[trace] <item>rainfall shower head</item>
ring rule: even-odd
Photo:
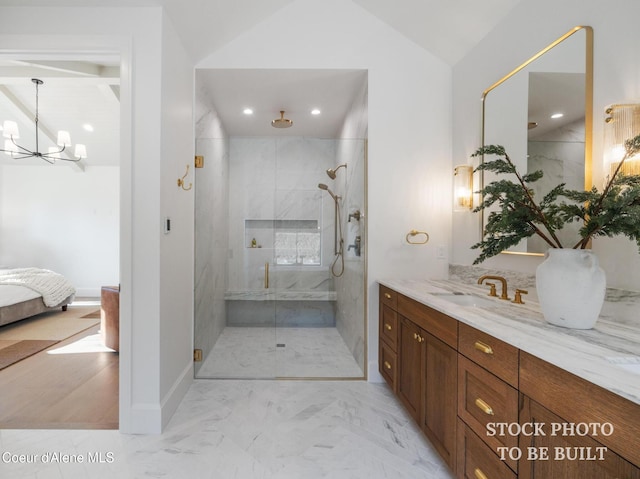
[[[337,203],[339,197],[334,194],[328,187],[326,184],[320,183],[318,184],[318,188],[319,188],[323,190],[326,190]]]
[[[277,119],[272,120],[271,125],[276,128],[288,128],[292,126],[293,125],[293,121],[289,119],[284,118],[284,114],[285,112],[286,111],[282,110],[280,111],[281,117]]]
[[[346,163],[340,165],[335,168],[334,169],[330,168],[326,170],[327,175],[332,179],[336,179],[336,173],[339,169],[344,167],[346,169],[347,166]]]

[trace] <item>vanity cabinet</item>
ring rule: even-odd
[[[451,469],[461,479],[597,479],[640,479],[640,406],[479,330],[381,285],[380,292],[380,371],[398,398]],[[612,424],[613,434],[550,435],[551,423],[583,423]],[[522,427],[526,424],[544,422],[546,435],[488,434],[488,422],[509,424]],[[546,447],[550,458],[533,460],[528,448],[536,452]],[[501,446],[523,454],[520,458],[506,454],[500,457]],[[567,459],[578,454],[576,461]]]
[[[379,319],[379,371],[395,394],[397,391],[397,383],[396,379],[398,374],[397,363],[398,323],[396,308],[397,310],[397,293],[390,289],[380,285],[379,296],[380,296]]]
[[[465,324],[459,323],[458,394],[458,416],[467,428],[472,430],[480,441],[465,439],[468,443],[465,448],[459,450],[459,477],[465,477],[464,473],[473,468],[474,477],[495,477],[500,470],[498,477],[510,477],[516,473],[518,468],[518,461],[506,455],[502,462],[498,453],[502,447],[513,448],[518,446],[518,436],[502,435],[488,435],[487,423],[518,423],[518,367],[519,350],[508,344]],[[481,465],[469,465],[466,460],[487,456],[486,447],[493,456],[486,459],[485,464],[493,472],[489,474]],[[502,463],[500,468],[494,462]]]
[[[545,430],[546,436],[520,437],[520,448],[535,447],[548,447],[551,459],[547,461],[527,461],[526,457],[520,461],[521,478],[536,479],[559,477],[640,479],[640,449],[638,445],[640,434],[640,405],[634,403],[525,352],[521,352],[520,365],[520,386],[522,406],[520,413],[520,424],[533,421],[543,422],[548,426]],[[585,433],[579,429],[561,429],[553,436],[549,428],[554,424],[595,424],[596,430],[588,429]],[[612,432],[600,430],[600,425],[611,424]],[[567,454],[577,455],[575,460],[565,459]],[[606,449],[600,457],[598,447]],[[563,448],[556,454],[556,448]]]
[[[380,326],[380,355],[389,354],[391,338],[396,338],[397,375],[395,382],[390,382],[388,372],[389,368],[382,364],[380,371],[409,413],[418,424],[451,469],[455,469],[457,370],[457,352],[454,346],[457,340],[457,321],[403,295],[380,288],[381,303]],[[396,300],[396,310],[391,310],[390,302]],[[395,337],[393,332],[394,316],[397,326]],[[390,331],[387,325],[392,326]]]
[[[527,437],[521,435],[519,448],[523,453],[523,458],[520,462],[520,469],[519,478],[524,479],[572,478],[589,479],[640,479],[640,470],[614,452],[604,446],[591,437],[565,434],[552,435],[551,425],[565,423],[566,421],[527,396],[523,396],[523,407],[521,411],[521,423],[532,422],[545,423],[545,435],[539,435]],[[528,460],[529,451],[533,451],[532,457],[544,450],[547,455],[547,459]]]
[[[515,479],[517,476],[513,470],[504,463],[480,437],[469,428],[464,421],[458,418],[457,439],[457,477],[464,479]]]

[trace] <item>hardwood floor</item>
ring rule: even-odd
[[[47,352],[59,350],[63,347],[76,344],[79,340],[98,333],[99,324],[0,371],[0,429],[118,429],[118,394],[119,354],[112,352],[83,352],[51,354]]]

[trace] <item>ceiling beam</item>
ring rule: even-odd
[[[27,66],[58,72],[75,75],[96,77],[97,76],[102,76],[102,71],[105,67],[99,64],[77,61],[54,61],[50,62],[46,61],[14,61],[15,64]]]
[[[102,76],[72,76],[67,73],[55,71],[45,71],[28,67],[14,67],[10,68],[0,67],[0,84],[9,85],[19,85],[32,78],[39,78],[45,80],[47,84],[63,86],[74,86],[99,85],[103,84],[110,85],[120,85],[120,80],[119,71],[110,69],[104,71]]]
[[[4,95],[17,110],[20,114],[24,116],[24,120],[28,123],[33,123],[35,116],[35,112],[31,110],[23,103],[4,85],[0,85],[0,94]],[[39,132],[43,133],[55,145],[57,141],[56,135],[39,119],[38,124]],[[81,162],[69,161],[64,161],[77,171],[84,172],[84,166]],[[60,153],[68,159],[72,158],[66,150]]]

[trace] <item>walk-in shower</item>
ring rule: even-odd
[[[286,107],[296,122],[293,128],[272,128],[273,110],[261,122],[265,128],[258,133],[234,134],[233,126],[219,127],[224,114],[212,108],[230,97],[221,93],[217,102],[215,89],[205,88],[205,79],[221,76],[230,79],[221,83],[238,88],[237,76],[246,72],[226,72],[196,71],[199,99],[196,154],[205,157],[204,167],[195,170],[194,186],[196,210],[195,257],[195,307],[194,348],[202,351],[203,360],[193,366],[197,378],[364,378],[366,365],[366,255],[346,245],[364,244],[366,221],[348,221],[347,212],[366,211],[366,141],[361,138],[310,137],[305,124],[312,123],[317,130],[318,118],[303,118],[300,108]],[[282,110],[274,126],[289,126],[291,122]],[[341,172],[330,187],[318,181]],[[316,79],[320,73],[314,70],[308,77]],[[259,105],[251,105],[256,112],[261,112]],[[256,122],[256,114],[246,122]],[[361,126],[363,119],[353,118]]]

